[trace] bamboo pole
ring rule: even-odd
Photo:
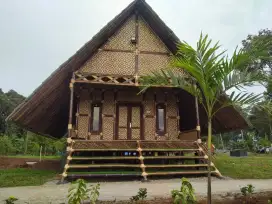
[[[73,128],[72,127],[73,110],[74,94],[74,90],[75,74],[73,73],[71,81],[69,85],[70,89],[70,103],[69,112],[68,129],[68,140],[66,141],[70,141],[71,140]],[[61,182],[62,184],[64,180],[67,175],[67,168],[70,161],[70,159],[72,155],[72,151],[69,151],[67,155],[66,164],[64,168],[64,170],[61,178]],[[68,146],[71,150],[73,142],[69,142],[68,145]]]

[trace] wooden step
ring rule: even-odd
[[[106,156],[102,157],[104,156],[98,157],[80,157],[74,156],[76,157],[72,157],[72,160],[130,160],[130,159],[134,160],[140,158],[137,156],[111,156],[113,157]]]
[[[171,148],[167,149],[159,149],[153,148],[155,149],[151,148],[153,149],[142,149],[142,152],[160,152],[158,151],[171,152],[175,151],[178,152],[192,152],[199,151],[199,149],[169,149]],[[137,152],[137,149],[91,149],[87,148],[89,149],[73,149],[74,153],[76,150],[76,152],[83,151],[81,152],[95,151],[93,152],[98,151],[115,151],[132,152]]]
[[[145,161],[146,160],[153,159],[205,159],[205,157],[203,156],[144,156]]]
[[[155,165],[147,165],[149,164],[145,165],[147,169],[148,168],[174,168],[178,167],[185,168],[200,167],[208,167],[208,165],[206,164],[171,164],[159,165],[161,164]]]
[[[148,176],[163,175],[195,175],[204,174],[208,174],[208,171],[187,171],[171,172],[152,172],[150,173],[147,171]],[[214,174],[217,172],[213,171],[212,170],[212,174]]]
[[[131,160],[135,160],[140,158],[137,156],[109,156],[91,157],[82,157],[74,156],[73,155],[72,160]],[[205,157],[203,156],[144,156],[145,161],[146,160],[157,159],[205,159]]]
[[[140,168],[140,164],[70,164],[72,165],[68,165],[68,167],[69,169],[74,168],[97,168],[112,167],[127,167]]]
[[[108,177],[112,177],[129,176],[142,176],[142,173],[140,172],[133,172],[119,173],[121,172],[115,173],[97,172],[98,173],[86,172],[67,172],[67,176],[70,177],[78,178],[87,177],[99,177],[103,176]]]
[[[149,151],[152,152],[160,152],[158,151],[170,152],[174,151],[181,152],[185,151],[188,152],[192,152],[199,151],[199,149],[192,149],[194,148],[190,149],[169,149],[171,148],[167,149],[159,149],[153,148],[155,149],[151,148],[153,149],[142,149],[143,152]]]

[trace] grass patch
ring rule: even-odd
[[[52,179],[56,176],[57,172],[53,171],[43,170],[36,170],[28,169],[16,168],[18,169],[14,169],[0,170],[0,187],[6,187],[25,186],[34,186],[41,185],[48,181],[48,180]]]
[[[27,158],[34,159],[40,159],[40,156],[32,155],[8,155],[10,156],[6,156],[4,157],[15,158],[24,158],[29,159]],[[53,159],[57,160],[61,159],[61,156],[42,156],[42,159]]]
[[[223,154],[219,154],[221,155],[217,155],[215,161],[214,160],[215,165],[219,170],[223,176],[226,176],[237,179],[267,179],[272,178],[272,155],[255,155],[251,154],[247,157],[230,157],[229,155]]]

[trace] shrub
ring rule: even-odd
[[[18,200],[18,199],[12,196],[9,197],[9,198],[5,200],[5,203],[8,204],[14,204],[14,202]]]
[[[98,199],[100,194],[99,192],[100,188],[100,184],[96,184],[95,186],[92,185],[90,189],[90,196],[91,204],[95,204],[96,203]]]
[[[193,187],[189,180],[185,178],[182,178],[181,180],[182,184],[180,190],[172,190],[171,192],[174,204],[195,204],[196,202],[195,192]]]
[[[10,154],[15,153],[16,149],[14,147],[11,139],[7,136],[1,136],[0,139],[0,155],[6,155]]]
[[[144,200],[147,196],[147,189],[145,188],[140,188],[137,194],[137,195],[131,197],[130,199],[132,202],[135,201]]]
[[[100,184],[96,184],[94,187],[92,184],[88,190],[86,183],[83,179],[79,179],[74,182],[72,182],[71,186],[68,191],[68,203],[71,204],[79,204],[83,201],[89,199],[91,200],[91,204],[95,204],[97,201],[99,197]]]
[[[241,192],[243,196],[245,196],[252,195],[254,191],[254,187],[255,188],[252,184],[248,184],[248,185],[241,188],[240,189]]]

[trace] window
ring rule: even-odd
[[[97,104],[93,104],[92,107],[91,112],[92,110],[91,115],[91,132],[98,133],[100,133],[102,130],[102,125],[101,120],[102,122],[102,117],[101,104],[95,103]]]
[[[156,128],[157,134],[161,136],[164,135],[165,135],[166,129],[166,116],[165,105],[163,104],[158,104],[156,108]]]

